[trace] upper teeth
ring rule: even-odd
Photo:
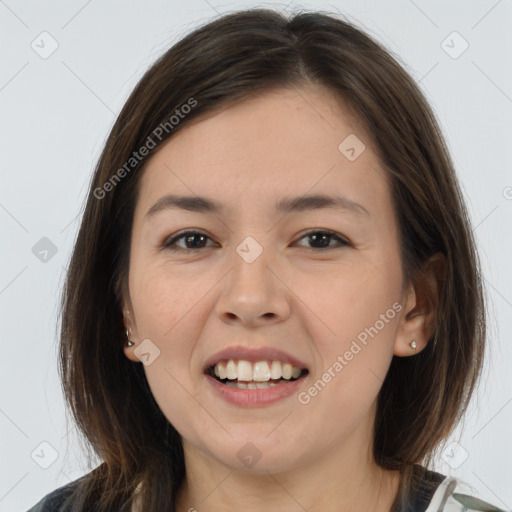
[[[289,363],[282,363],[276,360],[270,361],[260,361],[253,363],[246,360],[240,360],[236,361],[231,359],[227,361],[221,361],[216,364],[214,368],[215,375],[221,379],[237,380],[244,381],[254,381],[265,382],[271,379],[278,379],[283,378],[285,379],[298,378],[303,370],[293,366]]]

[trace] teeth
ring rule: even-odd
[[[286,379],[290,379],[292,376],[292,365],[288,363],[286,363],[282,365],[282,377]]]
[[[214,368],[214,373],[219,379],[233,381],[244,382],[243,386],[234,386],[237,387],[243,387],[250,386],[246,389],[254,389],[261,388],[260,383],[267,387],[267,384],[274,385],[277,383],[269,383],[270,380],[278,380],[282,378],[288,380],[292,378],[298,378],[302,372],[302,369],[293,366],[289,363],[282,363],[276,360],[266,361],[265,360],[252,363],[246,360],[240,360],[236,361],[232,359],[226,361],[221,361],[216,364]]]
[[[265,361],[255,362],[253,369],[252,380],[257,381],[264,382],[270,380],[270,369],[268,363]]]
[[[229,360],[226,366],[226,375],[227,379],[233,380],[237,378],[237,367],[234,361],[233,360]]]
[[[272,361],[271,366],[271,378],[276,380],[281,378],[282,375],[281,370],[281,363],[278,361]]]
[[[278,383],[272,382],[260,382],[253,384],[255,383],[245,383],[236,381],[236,382],[227,381],[225,384],[230,387],[242,389],[254,389],[253,385],[255,385],[256,389],[263,389],[279,385]]]
[[[221,363],[217,365],[218,367],[219,375],[218,375],[220,379],[226,379],[226,369],[224,363]]]
[[[238,362],[237,371],[237,376],[238,380],[247,381],[251,381],[253,378],[253,372],[251,363],[249,361],[241,360]]]

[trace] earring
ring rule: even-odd
[[[130,347],[134,345],[134,342],[129,339],[129,332],[130,331],[126,330],[126,335],[128,339],[127,344],[128,347]]]
[[[413,351],[415,351],[417,347],[416,341],[414,340],[413,339],[410,343],[410,345]]]

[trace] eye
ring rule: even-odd
[[[348,241],[341,237],[336,233],[331,231],[325,230],[319,230],[315,231],[311,231],[305,234],[300,240],[309,237],[308,243],[309,242],[320,245],[316,247],[311,247],[314,249],[332,249],[339,248],[345,246],[349,246],[350,244]],[[330,245],[329,241],[335,240],[337,243],[334,245]]]
[[[172,251],[186,251],[205,248],[204,243],[208,240],[212,240],[202,232],[190,230],[179,233],[163,242],[162,247]],[[345,246],[349,246],[350,242],[341,237],[337,233],[327,230],[311,231],[302,236],[299,240],[309,237],[309,242],[315,244],[319,244],[319,246],[313,247],[308,247],[315,250],[339,248]],[[185,247],[176,244],[182,240],[185,242]],[[337,242],[333,246],[329,243],[333,240]]]
[[[172,251],[185,251],[196,248],[205,248],[200,245],[206,240],[209,240],[209,237],[202,233],[197,231],[184,231],[167,240],[162,244],[162,248],[168,249]],[[183,239],[186,247],[178,246],[177,243],[179,241]],[[191,246],[187,246],[188,243]]]

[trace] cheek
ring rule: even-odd
[[[325,286],[316,285],[315,293],[306,292],[307,288],[314,286],[305,275],[302,294],[305,298],[305,302],[312,305],[311,309],[317,314],[320,326],[316,331],[318,339],[326,341],[326,346],[338,350],[342,349],[345,344],[379,321],[378,328],[387,334],[395,329],[389,329],[390,325],[396,323],[396,312],[392,309],[393,304],[401,298],[401,276],[399,262],[394,259],[371,261],[367,258],[353,264],[339,267],[329,275],[329,279],[324,280]],[[385,329],[381,326],[380,317],[391,309],[385,320]]]
[[[145,367],[148,380],[154,384],[157,392],[160,381],[171,394],[173,392],[169,385],[176,386],[174,378],[190,388],[191,363],[195,342],[200,337],[202,305],[199,299],[205,293],[198,282],[188,280],[175,271],[171,272],[149,267],[134,280],[132,292],[132,300],[136,316],[137,332],[140,341],[148,339],[158,347],[159,355],[151,365]]]
[[[134,308],[137,314],[137,327],[141,336],[172,342],[186,317],[192,313],[196,314],[201,309],[196,307],[201,296],[206,293],[207,283],[197,277],[189,276],[179,269],[160,267],[148,267],[142,272],[136,273],[131,291]]]
[[[351,266],[334,273],[323,293],[316,294],[313,309],[319,312],[320,322],[316,322],[312,334],[321,363],[323,373],[315,376],[317,384],[312,392],[316,396],[311,401],[312,407],[332,407],[332,414],[341,418],[351,418],[355,421],[364,414],[379,392],[393,356],[393,346],[401,308],[400,302],[401,278],[399,261],[395,259],[375,260],[370,264],[368,259],[364,264]]]
[[[161,350],[157,366],[163,366],[191,391],[196,384],[195,379],[202,376],[199,358],[204,328],[212,311],[211,297],[222,276],[205,266],[196,265],[185,268],[185,265],[180,268],[163,265],[138,266],[143,272],[134,272],[130,290],[136,317],[138,336],[140,340],[149,339]],[[152,366],[145,368],[149,374],[153,371]]]
[[[204,304],[200,299],[208,292],[207,284],[200,279],[187,278],[180,272],[147,269],[145,275],[135,281],[132,292],[134,308],[136,312],[137,328],[140,340],[149,339],[159,348],[159,356],[149,365],[143,367],[152,393],[160,409],[167,419],[181,432],[190,430],[194,417],[201,417],[204,412],[199,408],[196,399],[196,383],[195,378],[198,369],[193,366],[193,354],[207,314]]]

